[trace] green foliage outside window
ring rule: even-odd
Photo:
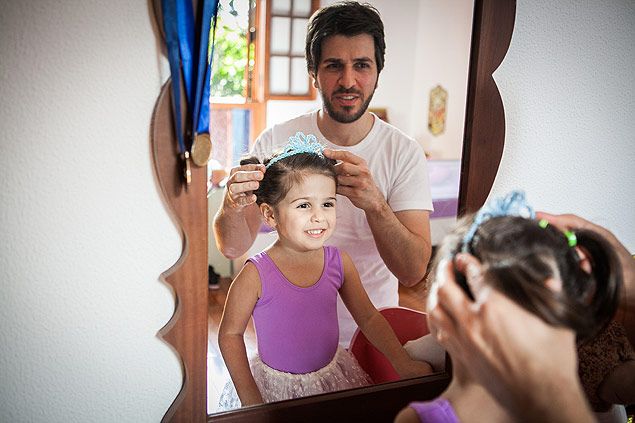
[[[237,14],[230,1],[231,9],[226,15],[220,11],[215,34],[213,66],[210,91],[211,97],[236,98],[244,100],[244,94],[246,86],[245,71],[247,64],[247,49],[246,24],[244,28],[238,23]]]

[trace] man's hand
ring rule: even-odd
[[[223,201],[214,219],[214,236],[218,250],[229,259],[236,259],[246,252],[253,244],[261,224],[261,218],[259,209],[256,205],[256,195],[252,192],[257,189],[260,181],[264,176],[265,166],[261,164],[249,164],[232,168],[225,190]]]
[[[266,169],[264,165],[260,164],[249,164],[247,165],[237,166],[232,168],[227,182],[226,189],[225,206],[235,210],[238,210],[256,202],[256,197],[253,193],[259,186],[259,181],[263,179]]]
[[[329,158],[339,161],[335,168],[337,175],[337,194],[345,196],[357,207],[365,211],[369,211],[380,204],[385,203],[385,199],[375,184],[369,169],[365,160],[348,151],[340,150],[324,149],[324,155]]]

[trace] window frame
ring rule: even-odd
[[[293,19],[306,19],[312,15],[319,7],[319,0],[310,0],[311,4],[311,11],[309,16],[297,16],[293,15],[293,6],[294,0],[290,0],[290,10],[288,14],[279,13],[273,14],[272,7],[274,0],[266,0],[266,7],[265,30],[264,75],[264,93],[265,101],[270,100],[315,100],[316,96],[316,91],[311,76],[307,73],[309,91],[305,94],[293,94],[290,92],[291,88],[291,83],[289,83],[289,88],[286,94],[271,93],[270,88],[270,72],[269,74],[271,57],[289,57],[289,78],[291,78],[292,72],[292,59],[302,58],[305,62],[304,50],[301,55],[294,55],[289,47],[289,54],[271,54],[271,48],[272,36],[271,38],[272,19],[277,17],[288,18],[291,20],[289,40],[292,41]]]

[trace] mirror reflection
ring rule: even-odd
[[[218,347],[218,327],[229,285],[247,259],[269,247],[278,237],[267,224],[258,230],[254,244],[240,257],[228,259],[217,249],[211,222],[221,203],[229,169],[237,164],[238,158],[252,147],[254,141],[265,128],[322,108],[321,92],[327,94],[328,80],[322,78],[318,67],[318,93],[314,93],[313,80],[307,76],[304,54],[304,33],[314,2],[271,2],[271,11],[267,14],[266,4],[260,1],[223,1],[216,32],[210,127],[214,151],[209,167],[208,213],[210,218],[209,255],[210,273],[208,369],[208,413],[216,413],[221,393],[230,377]],[[386,0],[370,1],[381,15],[386,35],[385,67],[381,70],[369,108],[375,115],[364,114],[359,121],[369,118],[373,128],[375,116],[413,137],[425,153],[433,212],[424,216],[430,223],[430,238],[434,249],[456,217],[469,51],[473,6],[461,1],[403,1],[397,9]],[[402,276],[397,294],[399,306],[425,312],[422,284]],[[381,275],[381,270],[358,264],[355,254],[363,232],[356,230],[348,236],[355,240],[345,252],[351,254],[352,261],[365,279],[364,272]],[[250,320],[245,331],[245,346],[249,357],[258,352],[254,326]],[[408,326],[419,332],[407,335],[413,340],[426,332],[425,322],[417,323],[415,312]],[[348,348],[355,328],[340,331],[342,344]],[[317,126],[326,139],[332,140],[328,125],[321,125],[317,114]],[[381,257],[408,254],[394,245]],[[340,214],[340,204],[347,200],[338,198],[338,231],[346,233]],[[401,215],[405,222],[421,222],[420,215]],[[373,382],[391,381],[394,376],[374,375]],[[330,5],[333,1],[321,1],[319,7]],[[275,49],[267,48],[267,40],[276,45]],[[389,311],[383,315],[390,321]],[[349,96],[344,101],[356,101]],[[426,170],[422,160],[420,168]],[[373,238],[368,227],[368,237]]]

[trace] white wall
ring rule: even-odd
[[[4,1],[0,13],[0,143],[0,179],[1,183],[0,244],[0,422],[159,422],[181,387],[182,376],[179,362],[170,348],[157,337],[157,331],[169,320],[175,307],[172,293],[158,277],[178,259],[182,241],[160,198],[151,166],[149,127],[154,103],[168,72],[158,47],[149,1],[122,0],[57,1]]]
[[[507,122],[506,142],[501,165],[491,194],[497,195],[516,188],[524,188],[530,201],[539,209],[556,213],[573,212],[607,227],[618,236],[631,252],[635,251],[635,2],[615,0],[599,2],[583,1],[554,2],[547,0],[518,1],[515,27],[509,52],[494,76],[502,94]]]
[[[436,159],[460,159],[462,154],[462,144],[464,127],[470,47],[474,5],[472,0],[428,0],[420,2],[417,28],[403,28],[407,33],[416,33],[416,61],[412,80],[413,88],[409,110],[410,126],[409,133],[422,144],[427,154]],[[437,136],[433,135],[428,128],[428,116],[430,91],[440,84],[448,93],[446,108],[446,130]],[[400,91],[407,92],[411,88],[407,86]]]
[[[386,46],[385,66],[379,77],[379,83],[370,107],[387,109],[389,121],[419,141],[427,153],[438,159],[460,159],[462,145],[473,5],[473,1],[459,0],[399,0],[398,4],[393,0],[369,0],[379,11],[385,26]],[[446,131],[438,136],[432,135],[427,128],[430,91],[439,84],[448,92]],[[321,107],[321,100],[318,93],[316,101],[269,101],[267,107],[267,126]],[[323,0],[319,3],[323,6],[336,2],[333,0]]]

